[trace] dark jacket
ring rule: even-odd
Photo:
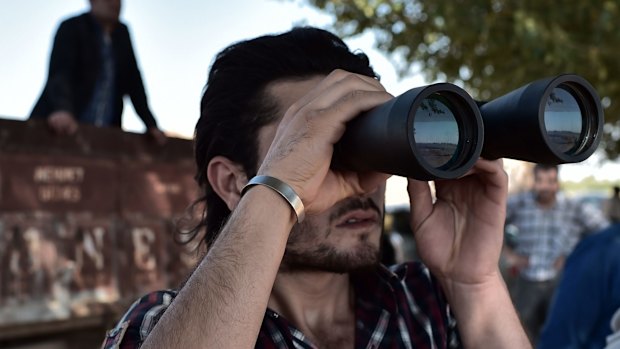
[[[48,79],[42,94],[31,113],[30,118],[46,118],[54,111],[63,110],[71,112],[78,121],[82,113],[90,101],[99,75],[101,64],[101,49],[98,24],[89,12],[75,17],[70,18],[62,22],[56,34],[50,60]],[[121,118],[123,106],[123,95],[129,95],[136,112],[148,128],[157,127],[156,122],[148,106],[147,99],[139,69],[135,57],[127,27],[120,22],[111,35],[116,66],[115,78],[114,113],[112,125],[121,127]]]

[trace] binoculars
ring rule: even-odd
[[[440,83],[414,88],[360,115],[348,123],[344,135],[335,146],[332,163],[335,167],[362,172],[373,171],[388,173],[423,180],[448,179],[457,178],[465,174],[481,156],[487,159],[508,158],[538,163],[553,164],[580,162],[592,155],[600,142],[604,122],[602,107],[596,91],[584,78],[572,74],[565,74],[532,82],[502,96],[487,102],[478,102],[458,86],[447,83]]]

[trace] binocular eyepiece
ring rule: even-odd
[[[480,156],[488,159],[509,158],[539,163],[554,164],[578,162],[585,160],[595,151],[600,141],[604,120],[600,100],[594,88],[581,76],[567,74],[535,81],[489,102],[475,102],[464,90],[453,84],[440,83],[414,88],[375,108],[358,116],[347,124],[347,130],[335,147],[333,161],[335,167],[358,171],[377,171],[424,180],[459,178],[469,170]]]

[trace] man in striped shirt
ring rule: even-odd
[[[437,183],[437,201],[433,200],[427,183],[409,179],[408,191],[412,202],[412,224],[421,260],[426,264],[408,263],[387,268],[379,264],[386,174],[336,170],[330,166],[334,147],[350,119],[393,98],[381,86],[365,55],[351,52],[342,41],[330,33],[316,28],[297,28],[281,35],[265,36],[231,45],[220,53],[212,65],[195,133],[196,177],[205,194],[199,202],[206,210],[196,232],[204,228],[208,251],[190,277],[178,290],[153,292],[139,299],[106,337],[103,348],[452,348],[457,347],[530,348],[497,267],[502,244],[507,178],[500,161],[480,160],[465,178]]]
[[[600,210],[588,205],[583,205],[559,193],[558,167],[554,165],[537,164],[533,169],[534,185],[531,191],[513,196],[508,200],[506,223],[515,226],[518,230],[513,246],[506,246],[505,251],[508,262],[519,272],[513,292],[516,307],[533,342],[537,340],[551,302],[557,282],[557,277],[563,267],[566,256],[571,252],[582,234],[601,230],[609,224]]]

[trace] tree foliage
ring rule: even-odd
[[[370,29],[375,35],[377,48],[391,55],[401,76],[416,71],[422,73],[427,81],[449,81],[462,85],[474,98],[489,100],[534,80],[562,73],[574,73],[585,77],[599,91],[605,111],[606,124],[603,145],[610,159],[620,155],[620,46],[620,0],[585,0],[563,1],[519,0],[515,1],[497,0],[304,0],[312,5],[335,15],[334,30],[344,37],[356,35]]]

